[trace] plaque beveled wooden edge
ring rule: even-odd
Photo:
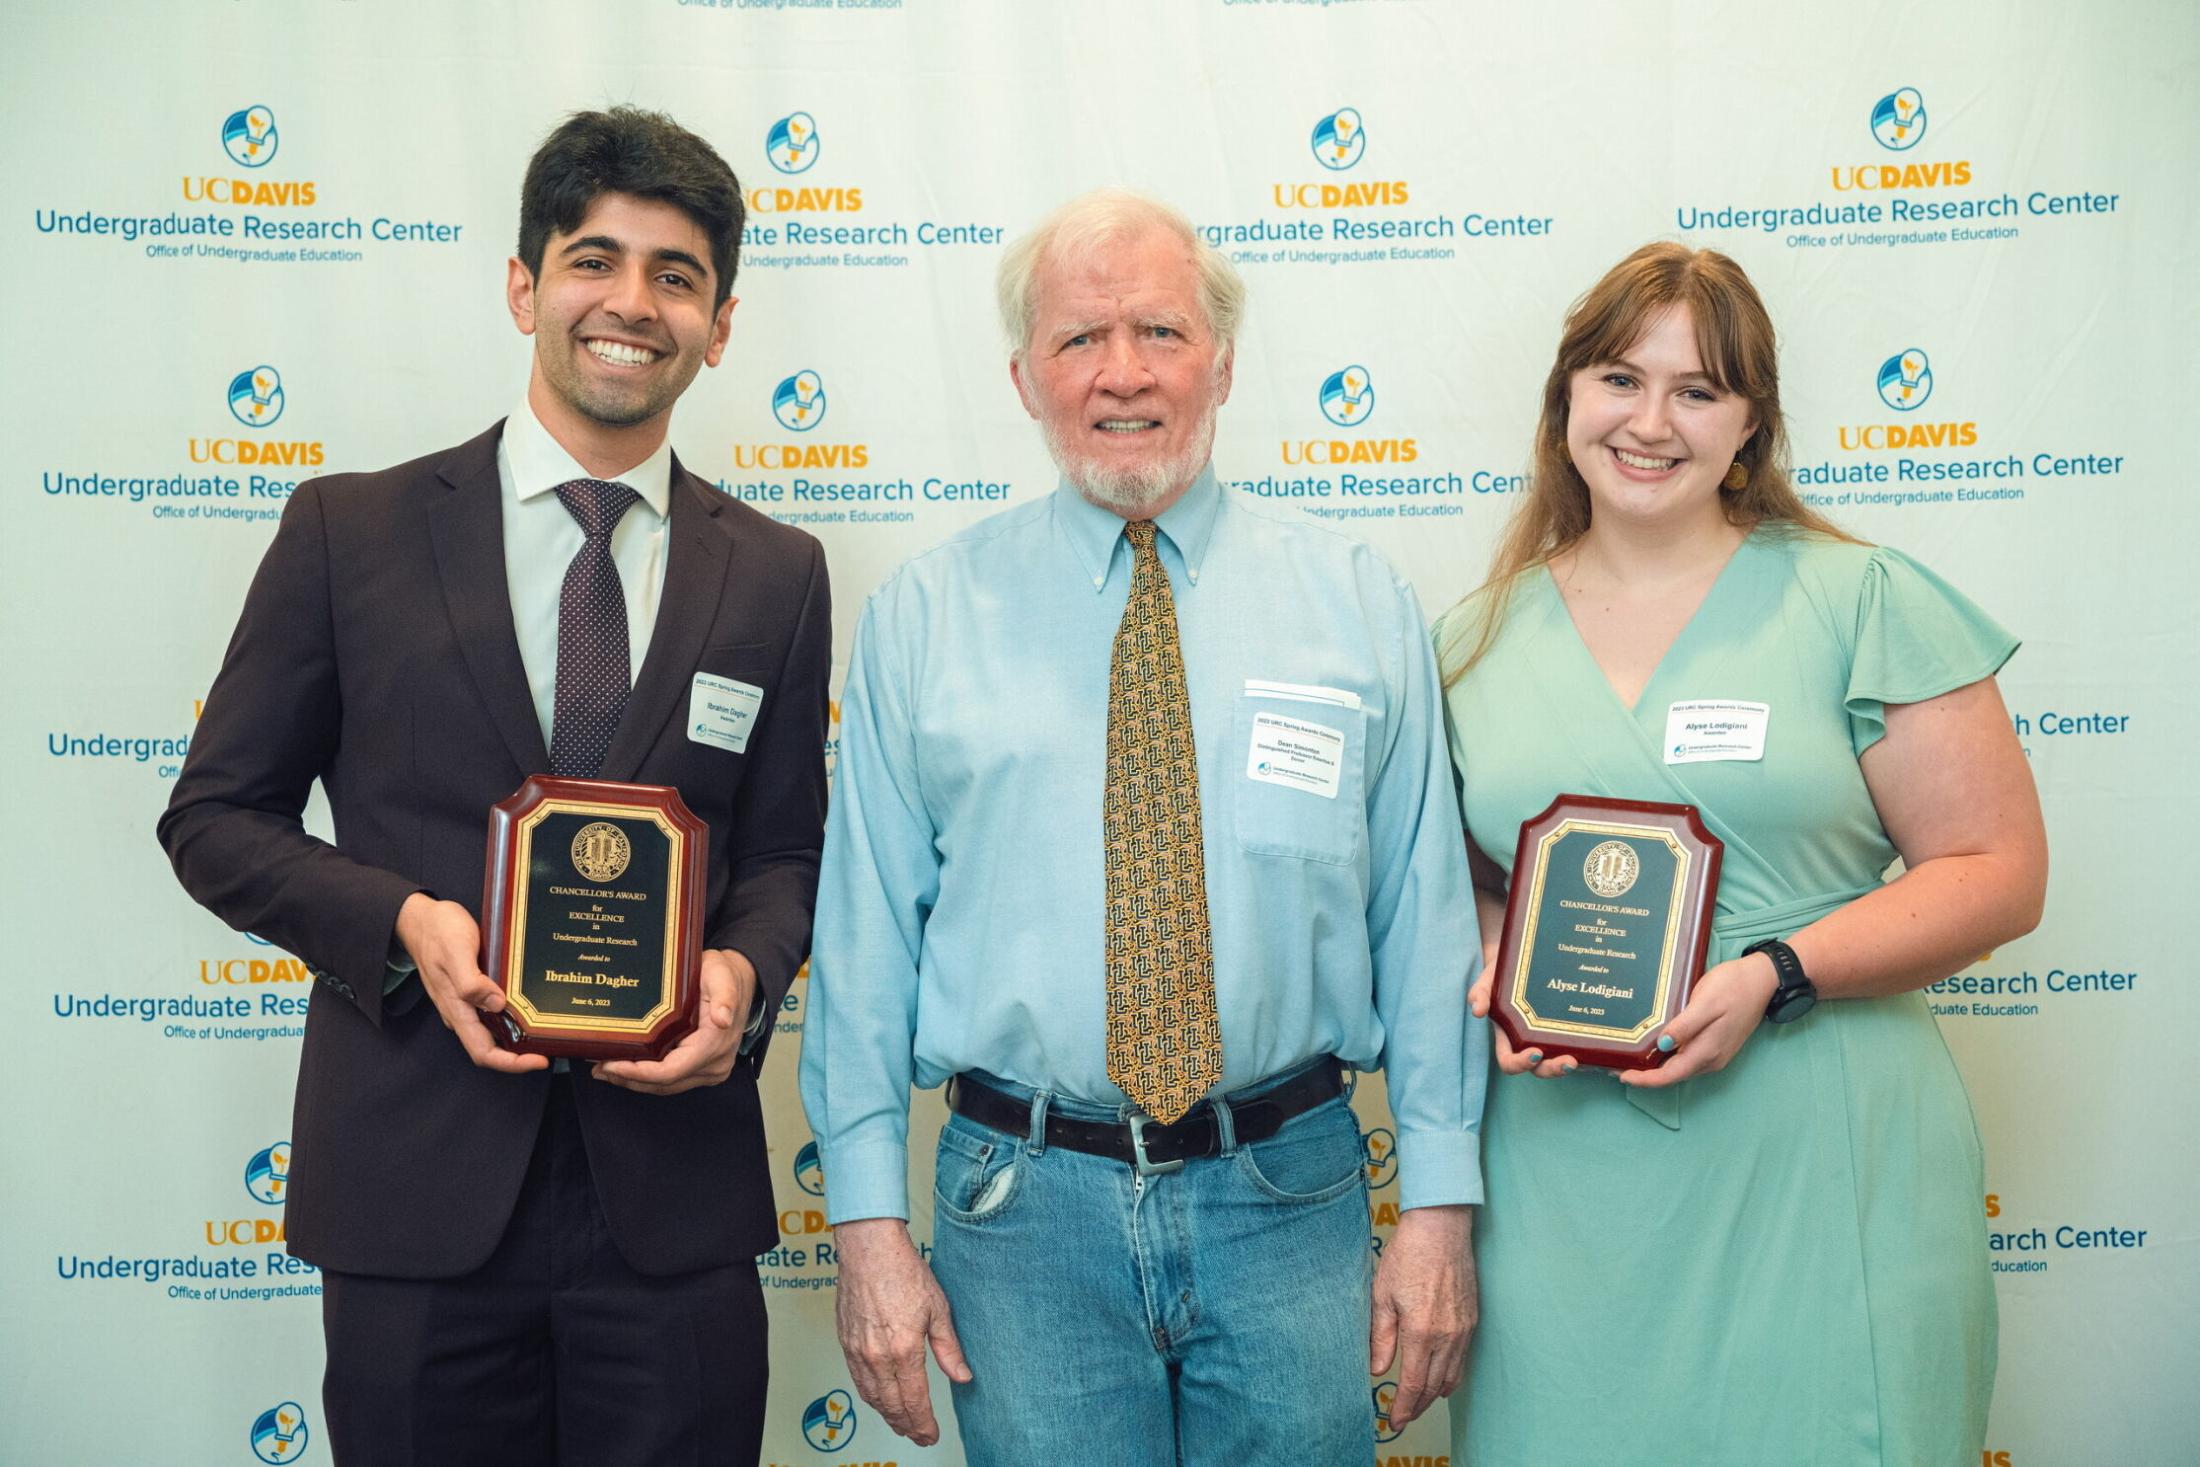
[[[482,971],[507,992],[507,1008],[489,1019],[488,1027],[499,1046],[514,1052],[590,1060],[658,1060],[695,1026],[699,1015],[699,968],[707,862],[708,826],[687,807],[676,788],[534,774],[490,810],[482,908]],[[516,958],[515,931],[526,905],[518,886],[524,872],[522,829],[539,817],[558,812],[615,813],[649,820],[667,832],[674,850],[667,854],[674,914],[668,919],[667,956],[673,965],[671,998],[651,1022],[609,1021],[601,1024],[527,1023],[521,1005],[510,1002],[508,975]]]
[[[1546,1058],[1567,1053],[1583,1063],[1611,1069],[1645,1070],[1662,1064],[1666,1056],[1655,1048],[1656,1034],[1685,1006],[1694,982],[1704,970],[1724,844],[1708,830],[1695,806],[1562,793],[1520,828],[1492,994],[1491,1015],[1516,1050],[1541,1049]],[[1660,995],[1647,1021],[1626,1038],[1588,1025],[1539,1023],[1521,1007],[1547,851],[1565,827],[1623,832],[1640,839],[1661,838],[1677,845],[1684,858],[1676,874],[1667,950],[1661,960]]]

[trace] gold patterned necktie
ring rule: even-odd
[[[1196,755],[1186,681],[1171,590],[1155,549],[1156,524],[1140,519],[1124,527],[1134,552],[1132,585],[1111,658],[1104,815],[1106,916],[1107,1076],[1147,1113],[1165,1123],[1179,1119],[1221,1076],[1221,1039],[1216,1009]]]

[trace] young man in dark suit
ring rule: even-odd
[[[718,494],[670,455],[672,404],[727,343],[744,206],[736,177],[707,143],[661,115],[623,108],[573,116],[551,134],[528,168],[507,304],[534,351],[526,399],[510,417],[469,442],[375,474],[329,476],[299,486],[257,574],[158,833],[186,889],[221,918],[302,956],[317,977],[303,1043],[286,1232],[291,1251],[324,1270],[325,1426],[339,1463],[756,1461],[766,1378],[764,1313],[754,1258],[777,1241],[755,1078],[774,1012],[807,951],[822,829],[830,610],[818,543]],[[536,772],[674,786],[709,829],[699,1027],[661,1060],[564,1065],[499,1049],[483,1021],[504,999],[477,963],[488,808]],[[698,724],[690,699],[733,682],[755,704],[745,727]],[[307,834],[300,815],[317,778],[329,797],[334,843]]]

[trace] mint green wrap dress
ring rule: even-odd
[[[1725,1070],[1660,1090],[1630,1091],[1598,1069],[1550,1080],[1493,1073],[1483,1132],[1487,1201],[1475,1228],[1482,1308],[1466,1381],[1451,1403],[1457,1467],[1590,1463],[1746,1467],[1976,1467],[1995,1369],[1997,1317],[1986,1248],[1981,1150],[1966,1092],[1922,993],[1876,999],[1827,1001],[1792,1025],[1761,1024]],[[1859,755],[1885,733],[1884,706],[1921,701],[1995,674],[2017,644],[1961,594],[1900,553],[1781,529],[1758,528],[1739,547],[1629,710],[1586,650],[1546,568],[1524,574],[1499,642],[1447,695],[1468,836],[1509,873],[1519,827],[1563,791],[1696,805],[1725,848],[1708,964],[1733,958],[1758,938],[1785,937],[1876,886],[1896,856],[1860,773]],[[1762,759],[1668,765],[1662,749],[1669,704],[1693,699],[1745,699],[1770,705]],[[1464,632],[1472,603],[1438,623],[1439,654]]]

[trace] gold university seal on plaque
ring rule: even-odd
[[[1589,853],[1584,864],[1584,881],[1593,893],[1608,899],[1622,895],[1634,885],[1640,873],[1640,860],[1632,846],[1620,840],[1610,840],[1597,844]]]
[[[584,826],[574,837],[571,847],[571,858],[577,871],[591,881],[600,883],[614,880],[627,869],[632,854],[629,839],[620,827],[609,822],[597,821]]]

